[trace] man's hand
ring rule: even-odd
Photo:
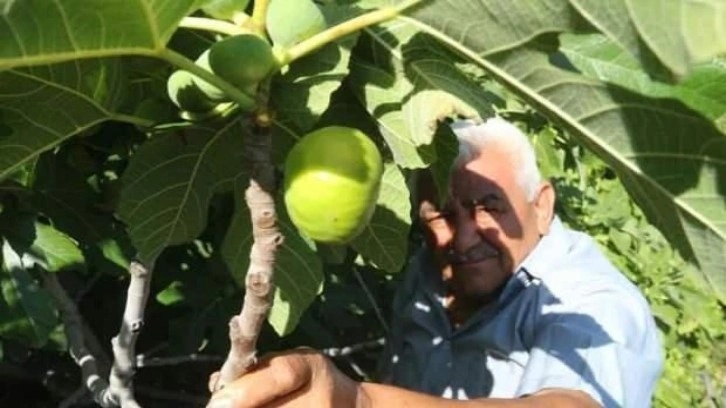
[[[292,352],[267,356],[261,360],[256,368],[230,384],[213,395],[208,408],[242,408],[265,407],[284,407],[289,408],[326,407],[355,408],[361,391],[359,384],[343,374],[325,357],[319,353],[308,349],[303,349]]]

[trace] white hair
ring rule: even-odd
[[[474,120],[459,120],[452,123],[451,127],[459,140],[459,151],[454,165],[460,166],[476,158],[487,146],[495,145],[506,150],[513,157],[512,166],[517,172],[517,181],[529,201],[535,199],[537,190],[542,178],[541,174],[537,165],[534,147],[528,137],[517,127],[501,118],[494,117],[479,125]]]

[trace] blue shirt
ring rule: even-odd
[[[496,303],[484,308],[455,330],[451,327],[443,305],[444,290],[440,274],[429,252],[424,249],[415,255],[395,299],[392,331],[384,355],[384,381],[410,389],[454,399],[470,399],[482,397],[512,398],[534,393],[545,388],[561,388],[584,391],[605,407],[649,407],[655,385],[662,369],[663,357],[659,336],[649,307],[639,290],[609,262],[592,239],[585,234],[566,229],[556,217],[547,235],[543,237],[505,286]]]

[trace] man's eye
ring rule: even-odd
[[[476,214],[485,213],[494,214],[503,212],[500,203],[496,202],[486,202],[488,203],[479,204],[474,207],[474,210]]]

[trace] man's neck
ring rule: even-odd
[[[488,295],[482,295],[474,297],[460,296],[453,290],[446,289],[444,306],[446,310],[450,323],[453,328],[458,328],[471,318],[478,312],[483,309],[495,305],[504,286],[504,284],[494,292]]]

